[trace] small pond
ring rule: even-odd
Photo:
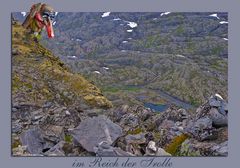
[[[166,109],[170,106],[163,104],[158,104],[148,103],[144,103],[144,105],[146,108],[150,108],[150,109],[155,111],[156,112],[162,112],[166,110],[168,110]]]

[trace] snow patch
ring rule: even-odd
[[[75,55],[73,56],[66,56],[69,58],[75,58],[73,59],[77,58]]]
[[[158,19],[157,18],[153,18],[154,21]]]
[[[108,17],[109,16],[111,12],[104,12],[102,15],[102,17]]]
[[[162,16],[170,14],[172,12],[163,12],[165,13],[161,13],[160,16]]]
[[[83,41],[80,39],[76,39],[77,42]]]
[[[122,43],[128,43],[128,41],[122,41]]]
[[[178,57],[185,58],[185,56],[179,54],[175,55]]]
[[[108,70],[110,69],[107,67],[103,67],[103,69]]]
[[[121,52],[126,52],[126,50],[121,50]]]
[[[59,15],[58,14],[58,12],[55,12],[55,16]]]
[[[223,38],[223,40],[228,41],[228,38]]]
[[[102,74],[98,71],[94,71],[94,73],[98,74]]]
[[[222,21],[218,23],[222,24],[228,24],[228,22],[226,21]]]
[[[132,38],[128,38],[128,40],[132,40]]]
[[[21,13],[23,16],[24,18],[26,16],[27,12],[21,12]]]
[[[130,29],[128,30],[126,31],[128,32],[132,32],[134,30]]]
[[[128,22],[128,24],[126,24],[132,28],[134,28],[138,26],[137,23],[133,22]]]
[[[119,18],[115,18],[112,20],[117,21],[122,20]]]
[[[55,20],[53,23],[53,27],[56,23],[56,22]]]
[[[222,96],[221,95],[216,93],[215,96],[223,100]]]
[[[209,15],[210,17],[214,17],[218,19],[220,19],[216,13],[214,14]]]

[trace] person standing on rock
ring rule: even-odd
[[[54,20],[55,14],[53,8],[46,4],[38,3],[39,4],[35,4],[31,7],[30,11],[22,25],[24,27],[29,30],[30,30],[30,32],[34,34],[37,40],[39,40],[41,37],[41,33],[44,27],[45,27],[49,38],[53,38],[54,37],[54,33],[52,23],[53,18]]]

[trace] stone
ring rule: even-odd
[[[129,127],[133,128],[139,125],[139,119],[137,115],[130,113],[129,114],[123,115],[121,120],[120,121],[120,125],[123,126],[131,126]]]
[[[12,133],[17,133],[21,132],[21,131],[23,127],[22,128],[22,124],[19,123],[19,120],[15,120],[17,121],[12,122]]]
[[[60,141],[60,142],[56,144],[56,145],[51,148],[46,152],[44,154],[48,156],[65,156],[65,154],[63,150],[63,147],[65,143],[65,141]]]
[[[12,110],[13,113],[18,111],[17,110],[17,109],[13,107]]]
[[[191,120],[187,126],[184,131],[191,136],[201,141],[209,139],[212,139],[214,135],[213,133],[214,129],[212,126],[212,121],[209,117],[205,116],[206,117],[198,118],[200,119],[196,120],[197,121]]]
[[[144,107],[145,106],[141,106],[137,105],[138,106],[133,106],[132,111],[133,109],[133,112],[137,114],[139,116],[140,120],[145,121],[150,118],[150,117],[154,115],[153,111]]]
[[[110,157],[123,156],[127,157],[128,156],[135,156],[132,154],[124,151],[118,147],[117,149],[117,147],[113,147],[105,141],[100,142],[95,148],[94,146],[94,148],[96,155],[96,156],[103,157]]]
[[[81,144],[83,148],[90,152],[94,152],[94,147],[98,145],[100,142],[105,141],[111,144],[118,138],[123,135],[122,134],[122,128],[118,125],[114,123],[103,115],[99,115],[101,116],[90,118],[88,118],[82,121],[77,128],[73,129],[70,133],[73,137],[77,141]]]
[[[211,97],[209,100],[209,105],[212,107],[220,107],[221,105],[221,101],[216,99],[214,98],[216,97]]]
[[[157,151],[156,143],[154,141],[150,141],[148,144],[147,149],[148,150],[155,152]]]
[[[158,128],[159,130],[164,129],[169,129],[175,126],[175,123],[171,120],[164,120],[160,125]]]
[[[43,108],[50,108],[53,104],[54,103],[48,101],[43,104]]]
[[[45,137],[43,138],[52,142],[58,142],[62,140],[64,140],[65,134],[64,135],[64,130],[62,126],[52,125],[51,124],[47,125],[41,126],[42,134],[43,137]]]
[[[189,156],[227,156],[228,154],[228,149],[227,147],[228,141],[223,142],[221,143],[217,143],[213,141],[205,142],[200,142],[194,139],[187,139],[182,143],[180,151],[180,155]]]
[[[188,140],[190,139],[186,139],[181,145],[179,152],[181,156],[201,156],[200,151],[198,149],[194,148],[194,143],[197,143],[197,141],[193,141],[192,139]]]
[[[27,152],[27,146],[20,146],[20,145],[17,147],[12,149],[13,153],[13,156],[24,156]]]
[[[228,109],[226,101],[222,99],[222,97],[220,95],[216,94],[215,96],[211,96],[208,102],[211,107],[216,107],[221,114],[226,115],[228,111]]]
[[[156,143],[154,141],[150,141],[147,146],[146,149],[146,154],[145,152],[144,156],[171,156],[171,154],[170,154],[163,149],[161,148],[156,147]]]
[[[20,140],[22,145],[27,147],[27,151],[31,154],[41,154],[44,148],[44,140],[40,129],[37,127],[38,128],[33,128],[28,130],[24,132],[20,135]]]
[[[187,111],[183,109],[178,109],[178,110],[173,107],[168,108],[165,112],[162,113],[160,117],[155,120],[155,122],[157,126],[161,125],[164,120],[170,120],[174,122],[181,122],[185,120],[189,117],[189,115]]]
[[[71,114],[67,109],[65,112],[66,115],[71,115]]]
[[[133,135],[130,134],[125,137],[126,149],[126,151],[131,153],[137,156],[142,156],[143,154],[143,152],[141,151],[145,150],[145,149],[144,145],[145,146],[147,142],[146,141],[145,134],[144,133]]]
[[[219,111],[215,108],[211,108],[209,112],[209,118],[211,119],[214,126],[219,127],[227,126],[228,124],[228,116],[226,115],[221,114],[223,113],[219,113]]]
[[[212,147],[211,150],[213,151],[213,155],[216,156],[228,156],[228,141],[226,141],[222,143]]]
[[[157,151],[155,156],[171,156],[171,154],[167,152],[163,149],[161,148],[157,148]]]
[[[207,129],[212,127],[212,120],[208,117],[204,117],[199,119],[194,123],[194,127],[200,129]]]
[[[129,144],[142,144],[146,143],[146,141],[145,134],[141,133],[142,134],[130,135],[130,134],[125,137],[126,143]]]
[[[181,119],[184,120],[182,119],[187,119],[189,116],[188,112],[184,109],[182,108],[177,110]]]

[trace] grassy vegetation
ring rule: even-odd
[[[176,35],[180,36],[181,35],[184,33],[184,29],[183,25],[180,25],[180,27],[179,25],[175,31]]]
[[[174,156],[175,156],[179,149],[179,148],[184,141],[188,138],[188,136],[184,134],[182,134],[174,138],[170,144],[166,146],[165,150],[167,150],[165,151],[169,153]]]
[[[138,92],[142,89],[141,88],[132,86],[122,86],[114,87],[108,86],[110,87],[105,87],[101,90],[104,92],[110,92],[115,93],[121,91],[137,92]]]
[[[53,99],[57,99],[64,104],[71,104],[77,101],[71,98],[75,97],[76,99],[80,98],[83,99],[88,103],[93,106],[103,107],[105,108],[112,107],[111,102],[104,97],[101,92],[97,87],[90,83],[80,75],[72,73],[64,64],[59,58],[55,56],[48,50],[39,44],[35,42],[32,36],[28,34],[26,30],[20,25],[17,23],[12,26],[12,42],[13,48],[17,54],[17,56],[13,56],[12,62],[13,66],[12,83],[13,98],[19,94],[21,94],[25,97],[25,101],[32,102],[33,104],[37,104],[41,105],[46,101]],[[56,98],[56,95],[60,95],[60,98]]]

